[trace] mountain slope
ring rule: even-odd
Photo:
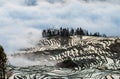
[[[84,37],[78,36],[72,36],[68,38],[62,37],[57,37],[47,38],[39,41],[39,42],[36,46],[32,48],[22,49],[21,50],[22,53],[11,55],[14,57],[25,57],[23,58],[28,59],[34,61],[39,60],[37,61],[42,61],[44,60],[44,62],[46,61],[53,62],[54,60],[54,65],[65,68],[70,68],[79,67],[77,68],[82,69],[94,67],[98,68],[103,67],[104,67],[108,69],[113,69],[115,70],[120,69],[120,39],[118,38],[105,38],[101,37],[83,36]],[[48,65],[48,62],[47,62],[44,64],[39,64],[42,65]],[[43,59],[47,59],[45,60]]]

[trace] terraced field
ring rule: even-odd
[[[35,61],[40,62],[33,66],[32,65],[31,63],[30,66],[25,67],[17,67],[16,69],[14,66],[12,70],[16,72],[16,71],[21,72],[24,76],[26,75],[22,73],[28,72],[25,74],[31,73],[36,78],[30,78],[33,79],[44,79],[45,76],[45,79],[97,79],[119,79],[120,77],[120,72],[119,74],[120,66],[120,39],[118,38],[110,38],[83,36],[84,37],[78,36],[72,36],[68,38],[62,37],[55,37],[43,39],[39,41],[35,47],[28,48],[22,49],[21,50],[19,53],[11,55],[9,58],[10,61],[12,61],[12,57],[15,61],[15,58],[23,58],[30,61],[35,62]],[[38,73],[40,75],[44,74],[44,77],[39,76],[39,78],[37,78]],[[22,78],[25,79],[29,79],[27,76],[26,78]],[[21,63],[22,65],[23,66],[25,64]]]

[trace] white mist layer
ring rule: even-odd
[[[50,66],[54,66],[56,62],[54,61],[49,61],[46,59],[45,58],[40,60],[34,60],[34,61],[27,59],[23,57],[16,57],[8,56],[8,61],[11,65],[16,66],[22,67],[31,66],[37,65],[46,66],[44,65]]]
[[[98,31],[99,32],[104,33],[111,36],[113,35],[117,36],[116,35],[120,36],[120,14],[119,16],[120,10],[120,4],[119,6],[120,1],[118,0],[107,0],[104,2],[105,1],[91,0],[87,0],[90,2],[86,2],[83,0],[0,0],[0,44],[2,44],[5,49],[6,53],[12,53],[18,49],[21,48],[28,47],[32,47],[34,42],[38,41],[41,37],[41,30],[44,29],[51,27],[56,27],[58,28],[62,26],[65,27],[72,27],[76,28],[77,27],[81,27],[90,31],[90,32],[94,32]]]

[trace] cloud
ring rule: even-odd
[[[18,25],[17,27],[15,26],[8,27],[10,26],[5,27],[1,27],[0,32],[1,40],[0,38],[0,43],[5,47],[5,51],[8,53],[15,53],[13,52],[21,48],[28,47],[32,47],[35,43],[36,42],[41,38],[41,30],[36,29],[28,27],[23,26],[25,27],[23,27]]]
[[[94,32],[98,31],[102,33],[106,33],[108,35],[113,36],[120,36],[120,31],[119,33],[120,27],[120,14],[119,16],[120,10],[120,4],[119,6],[120,1],[118,0],[106,0],[106,2],[98,2],[94,0],[95,1],[87,2],[87,3],[82,0],[40,0],[36,0],[35,5],[29,5],[28,7],[28,2],[31,0],[0,0],[0,44],[2,44],[5,48],[7,53],[8,52],[13,52],[18,49],[22,47],[28,47],[34,45],[29,41],[36,41],[41,38],[41,30],[46,28],[55,27],[62,27],[60,26],[69,27],[81,27],[90,31],[90,32]]]

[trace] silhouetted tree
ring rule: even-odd
[[[103,37],[107,37],[106,34],[102,34],[104,35],[100,35]]]
[[[60,29],[60,36],[64,35],[62,34],[63,30],[61,26]]]
[[[92,35],[95,36],[99,37],[100,36],[99,32],[96,32]]]
[[[49,28],[47,31],[47,36],[50,37],[52,36],[51,30]]]
[[[42,35],[44,37],[46,37],[46,30],[43,30]]]
[[[89,36],[89,34],[87,30],[85,35],[88,36]]]
[[[84,31],[81,27],[80,30],[80,35],[85,35]]]
[[[69,28],[67,28],[66,31],[66,35],[64,36],[68,36],[66,37],[70,36]]]
[[[70,32],[70,35],[73,36],[74,34],[74,29],[72,28]]]
[[[65,28],[61,27],[58,29],[52,29],[54,28],[51,29],[43,30],[42,35],[44,37],[59,36],[66,37],[76,35],[84,36],[82,35],[91,36],[101,36],[106,37],[106,35],[105,34],[101,35],[100,34],[99,32],[96,32],[92,34],[92,33],[89,34],[88,30],[85,30],[80,27],[80,28],[75,29],[71,28],[69,31],[69,28]]]

